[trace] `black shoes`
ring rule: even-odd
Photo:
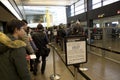
[[[37,60],[34,62],[39,63],[42,61],[36,59]]]
[[[31,73],[33,70],[33,68],[30,68]]]
[[[41,70],[41,74],[44,74],[44,71]]]

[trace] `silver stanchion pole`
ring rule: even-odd
[[[87,71],[89,69],[82,66],[84,65],[82,63],[81,66],[79,69],[82,71]]]
[[[77,69],[78,68],[74,67],[74,80],[77,80]]]
[[[55,57],[54,48],[53,50],[53,72],[54,72],[50,77],[51,80],[59,80],[60,79],[60,75],[58,74],[56,74],[56,70],[55,61]]]

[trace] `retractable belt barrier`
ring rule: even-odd
[[[64,65],[65,64],[68,69],[69,69],[67,66],[72,65],[74,66],[74,73],[73,77],[74,75],[74,80],[77,80],[77,72],[78,72],[87,80],[91,80],[87,75],[82,72],[83,71],[79,69],[81,63],[82,66],[82,64],[87,62],[87,57],[86,59],[87,55],[86,56],[87,52],[86,54],[86,48],[83,49],[85,49],[85,53],[84,53],[86,57],[85,57],[83,61],[83,59],[79,60],[83,62],[77,62],[77,60],[74,64],[74,62],[70,62],[68,61],[71,60],[73,60],[69,57],[68,57],[69,53],[66,53],[66,57],[66,62],[63,61]],[[50,42],[49,46],[52,48],[53,52],[53,73],[50,77],[51,80],[59,80],[60,79],[60,75],[58,74],[56,74],[56,65],[55,60],[56,62],[55,57],[55,52],[60,56],[58,51],[56,47],[54,46],[56,45],[52,45]],[[84,44],[85,47],[86,45],[86,41],[82,42],[81,41],[80,39],[80,41],[77,39],[74,40],[78,42],[77,45],[78,43],[81,44],[82,44],[82,48]],[[67,52],[67,46],[70,47],[68,44],[69,43],[65,44],[66,48],[65,46],[65,52]],[[70,38],[70,42],[71,44],[71,40]],[[76,45],[76,43],[73,44]],[[79,63],[79,68],[78,66]],[[70,60],[68,60],[67,59],[69,59]],[[73,40],[72,39],[72,41],[73,41]],[[83,40],[82,39],[82,41],[83,41]],[[68,40],[68,42],[69,42],[69,41]],[[80,48],[80,50],[81,50],[81,49]],[[68,55],[67,56],[67,54],[68,54]],[[72,54],[72,56],[73,56],[73,55]],[[61,57],[61,59],[62,59],[62,58]]]

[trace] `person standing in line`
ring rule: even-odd
[[[37,30],[38,31],[34,32],[33,31],[32,38],[36,45],[38,49],[38,53],[36,54],[37,58],[36,61],[39,61],[40,55],[42,58],[42,63],[41,72],[43,75],[45,70],[46,64],[46,57],[48,57],[44,55],[45,53],[44,47],[45,48],[46,48],[48,43],[48,39],[46,34],[44,33],[43,29],[43,25],[42,24],[38,24],[37,26]]]
[[[27,31],[26,32],[31,45],[34,51],[37,51],[38,49],[34,43],[34,41],[33,41],[31,36],[32,30],[30,27],[27,27]]]
[[[27,44],[26,48],[27,54],[28,59],[30,54],[35,54],[35,52],[30,43],[29,36],[28,38],[27,31],[27,26],[28,22],[26,20],[22,20],[22,21],[24,24],[23,28],[24,30],[24,34],[21,39],[22,40]],[[30,62],[30,71],[33,71],[33,67],[32,66],[33,63],[29,58]]]
[[[26,47],[28,54],[34,54],[34,51],[31,45],[30,46],[30,42],[26,32],[27,30],[27,24],[28,24],[26,20],[22,20],[24,23],[23,30],[24,28],[24,36],[20,39],[26,42],[25,43],[28,45]]]
[[[30,27],[27,27],[27,31],[26,32],[29,39],[31,45],[34,51],[37,52],[38,49],[35,44],[31,36],[32,29],[31,31]],[[34,60],[32,59],[30,59],[30,71],[33,71],[33,74],[36,75],[37,73],[37,67]]]
[[[81,28],[81,25],[80,20],[77,20],[73,28],[73,35],[79,35],[84,36],[84,30],[82,26]]]
[[[31,77],[27,66],[27,62],[25,56],[26,58],[26,48],[25,50],[26,44],[22,41],[18,39],[20,38],[24,35],[23,32],[24,34],[23,29],[24,23],[22,21],[18,20],[11,20],[11,21],[7,23],[6,28],[7,26],[7,35],[0,33],[0,80],[31,80]],[[4,42],[3,40],[4,38]]]

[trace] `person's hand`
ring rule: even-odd
[[[30,60],[30,55],[26,54],[26,60],[30,61],[28,60]]]

